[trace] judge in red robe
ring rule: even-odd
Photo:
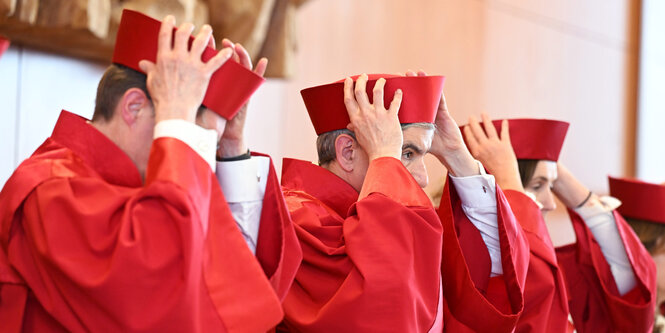
[[[665,242],[665,206],[661,203],[665,202],[665,184],[656,184],[635,179],[619,178],[609,176],[609,183],[610,195],[622,203],[617,209],[617,219],[624,218],[633,230],[654,260],[657,270],[656,283],[657,289],[655,315],[654,333],[661,333],[665,331],[665,254],[663,250]]]
[[[208,61],[193,62],[190,58],[199,59],[211,34],[210,28],[201,29],[188,52],[187,45],[191,25],[182,25],[174,35],[175,43],[171,43],[174,20],[169,16],[161,26],[159,56],[155,54],[160,23],[137,13],[131,13],[132,21],[123,16],[120,29],[134,30],[132,42],[118,36],[119,45],[138,44],[130,50],[158,64],[142,63],[147,76],[128,68],[112,64],[101,80],[94,119],[90,121],[65,111],[61,115],[50,138],[13,173],[0,194],[0,320],[3,332],[160,331],[208,332],[213,331],[268,331],[282,319],[281,301],[291,281],[300,258],[295,237],[273,170],[269,172],[262,204],[261,223],[255,257],[243,238],[214,174],[216,144],[226,118],[232,123],[236,112],[254,91],[246,87],[228,95],[227,106],[210,101],[205,109],[197,110],[205,94],[222,94],[226,91],[219,78],[208,81],[203,78],[218,75],[217,68],[239,48],[212,54]],[[230,61],[225,66],[235,67],[235,81],[260,80],[260,76],[244,68],[249,59],[240,54],[240,64]],[[117,47],[114,62],[129,67],[139,66],[121,54],[129,50]],[[142,48],[144,42],[153,43],[155,47]],[[181,81],[172,80],[175,74]]]
[[[553,332],[564,332],[573,328],[567,321],[569,312],[577,332],[598,331],[626,331],[647,332],[653,324],[653,314],[644,310],[653,300],[654,276],[653,263],[632,233],[628,231],[622,219],[614,219],[612,211],[615,207],[611,202],[592,193],[571,175],[568,169],[556,163],[569,125],[565,122],[537,119],[514,119],[492,122],[484,115],[484,129],[472,118],[465,131],[472,153],[487,165],[489,170],[504,182],[514,182],[517,190],[509,195],[513,209],[529,237],[532,255],[525,293],[525,310],[517,329],[527,331],[544,327]],[[554,193],[567,205],[577,236],[577,243],[555,250],[541,216],[554,209]],[[518,159],[518,164],[507,165],[503,161]],[[519,164],[519,176],[514,170]],[[539,221],[536,225],[528,221]]]
[[[302,95],[318,135],[319,166],[304,161],[285,159],[281,185],[303,249],[303,262],[284,303],[285,321],[279,328],[286,331],[329,332],[347,331],[356,332],[432,332],[474,330],[511,332],[522,308],[521,290],[526,270],[526,244],[499,189],[474,185],[484,182],[477,163],[464,147],[458,130],[441,99],[442,76],[396,77],[388,75],[363,76],[353,79],[303,90]],[[440,152],[446,142],[450,150],[440,155],[454,175],[454,182],[474,188],[463,193],[468,197],[476,196],[482,204],[489,197],[494,213],[495,244],[493,261],[482,236],[467,218],[465,243],[479,245],[474,251],[463,252],[452,215],[464,215],[454,189],[437,213],[422,188],[428,181],[422,158],[429,151]],[[404,98],[397,114],[396,106],[403,94]],[[448,141],[442,141],[443,133],[448,133]],[[479,264],[468,268],[467,261]],[[438,131],[432,128],[436,118]],[[374,105],[367,96],[373,94]],[[478,209],[488,208],[480,203]]]

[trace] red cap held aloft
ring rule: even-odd
[[[368,80],[366,88],[369,99],[373,104],[373,88],[378,78],[384,78],[386,82],[384,88],[384,106],[388,107],[394,96],[396,89],[402,89],[403,97],[398,115],[401,124],[426,122],[433,124],[441,96],[444,80],[444,76],[432,76],[410,77],[382,74],[370,74]],[[344,79],[333,83],[308,88],[301,90],[302,97],[317,135],[327,132],[346,128],[350,122],[344,102]],[[354,76],[351,78],[355,81],[359,76]]]
[[[545,119],[508,119],[511,143],[517,159],[528,159],[558,161],[562,147],[569,125],[567,122]],[[494,120],[493,124],[500,135],[502,120]]]
[[[638,219],[652,222],[665,224],[665,194],[665,186],[632,179],[618,178],[608,177],[610,191],[610,195],[618,199],[622,202],[621,206],[617,208],[618,212],[625,217]]]
[[[8,49],[10,45],[10,41],[6,38],[2,36],[0,36],[0,57],[2,57],[3,53]]]
[[[226,119],[231,119],[248,100],[260,85],[264,82],[263,78],[232,60],[228,60],[212,75],[202,104]],[[158,45],[158,38],[161,22],[135,11],[124,9],[118,31],[112,62],[142,72],[139,66],[139,61],[143,60],[156,61]],[[208,45],[202,55],[202,60],[207,61],[219,52]],[[193,42],[194,38],[190,36],[189,45]]]

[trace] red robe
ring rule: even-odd
[[[462,325],[449,313],[461,314],[467,324],[481,328],[492,328],[496,331],[511,331],[521,307],[521,293],[516,282],[521,273],[514,274],[512,259],[504,266],[508,273],[510,295],[498,303],[514,305],[507,315],[492,305],[472,282],[466,269],[454,270],[461,266],[461,251],[457,242],[444,247],[444,243],[450,238],[455,238],[455,231],[442,233],[446,225],[453,229],[451,218],[443,227],[428,198],[399,160],[388,158],[381,158],[371,162],[360,194],[347,183],[332,173],[308,162],[286,159],[283,166],[282,184],[286,201],[293,218],[297,234],[303,248],[303,261],[292,287],[284,303],[285,320],[280,329],[295,331],[328,332],[426,332],[433,327],[439,306],[443,307],[445,330],[453,332]],[[514,226],[509,226],[501,239],[519,240]],[[522,250],[524,242],[513,249],[506,248],[507,257]],[[438,305],[442,283],[444,296]],[[444,209],[441,214],[446,215],[450,210]],[[482,248],[489,259],[484,243]],[[448,272],[446,267],[452,267],[454,271]],[[519,265],[527,266],[525,260]]]
[[[135,166],[126,154],[82,118],[63,111],[51,137],[29,159],[23,162],[8,181],[0,195],[0,320],[3,332],[23,332],[94,331],[99,332],[154,331],[208,332],[213,331],[267,331],[282,319],[281,299],[290,283],[300,258],[296,240],[272,169],[264,200],[256,259],[247,246],[230,212],[215,177],[207,163],[187,145],[176,139],[160,138],[153,141],[144,185]]]
[[[656,267],[651,257],[625,220],[615,210],[614,215],[619,233],[636,277],[637,284],[634,289],[624,295],[620,296],[609,266],[597,242],[581,217],[573,211],[569,211],[577,239],[575,244],[564,246],[556,249],[559,264],[564,274],[568,291],[571,316],[578,332],[650,332],[654,323],[656,292]]]
[[[566,332],[570,330],[568,301],[563,274],[558,265],[555,250],[540,209],[534,201],[521,192],[509,190],[505,193],[514,213],[521,225],[528,240],[530,249],[530,259],[524,295],[525,303],[524,310],[518,322],[516,332]]]
[[[449,178],[444,187],[441,203],[438,211],[443,228],[443,261],[441,267],[443,282],[445,332],[509,332],[513,330],[524,308],[523,292],[529,263],[529,249],[527,241],[501,189],[496,187],[497,216],[502,258],[503,275],[490,278],[491,264],[489,253],[479,231],[469,220],[463,211],[460,199],[453,187],[448,186],[451,182]]]

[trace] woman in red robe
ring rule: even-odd
[[[497,178],[497,182],[521,182],[523,190],[506,193],[514,212],[528,236],[532,253],[525,293],[525,309],[516,330],[524,331],[545,329],[554,332],[566,332],[569,312],[577,332],[621,331],[648,332],[653,325],[653,306],[655,299],[655,267],[647,252],[622,218],[612,210],[618,206],[611,198],[599,197],[587,189],[564,167],[557,161],[568,126],[565,122],[539,119],[513,119],[493,122],[483,114],[483,127],[472,117],[464,130],[466,139],[472,152]],[[543,219],[544,215],[555,208],[554,195],[566,204],[577,238],[577,243],[554,249]]]

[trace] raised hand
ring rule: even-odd
[[[498,185],[504,189],[510,189],[523,192],[524,188],[521,182],[517,160],[510,141],[508,121],[504,120],[502,123],[501,135],[499,136],[489,116],[482,114],[483,124],[483,128],[473,116],[469,118],[469,124],[464,127],[464,134],[470,150],[473,156],[481,162],[496,179]]]
[[[196,37],[190,49],[188,51],[188,40],[195,27],[190,23],[183,23],[177,30],[174,38],[172,32],[175,25],[175,18],[169,14],[163,21],[159,32],[156,64],[144,59],[139,64],[140,68],[147,74],[147,88],[151,95],[155,111],[156,122],[169,119],[180,119],[195,122],[197,111],[203,100],[211,76],[218,69],[231,57],[233,51],[227,48],[222,50],[206,62],[202,61],[201,56],[211,37],[213,31],[209,25],[204,25]]]
[[[373,89],[373,104],[370,103],[366,91],[367,75],[363,74],[356,80],[355,85],[351,78],[347,78],[344,83],[344,100],[350,120],[349,129],[354,132],[359,145],[366,151],[370,160],[382,157],[393,157],[399,160],[401,156],[403,138],[398,116],[398,112],[402,99],[402,90],[397,90],[388,109],[384,108],[384,91],[385,79],[381,78],[377,80]]]
[[[435,119],[435,130],[430,151],[448,170],[454,176],[459,177],[477,175],[479,174],[478,165],[473,158],[464,143],[459,127],[450,114],[448,110],[444,94],[442,92]],[[407,71],[406,76],[425,76],[427,75],[423,70],[416,73],[412,71]]]
[[[235,116],[227,122],[219,144],[218,156],[223,158],[237,156],[246,153],[247,149],[244,139],[244,128],[247,114],[248,104],[245,104]],[[244,47],[238,43],[235,44],[225,38],[222,42],[222,48],[228,48],[233,50],[233,59],[249,70],[253,67],[250,55]],[[257,63],[254,73],[262,77],[266,70],[268,62],[267,58],[261,58]]]

